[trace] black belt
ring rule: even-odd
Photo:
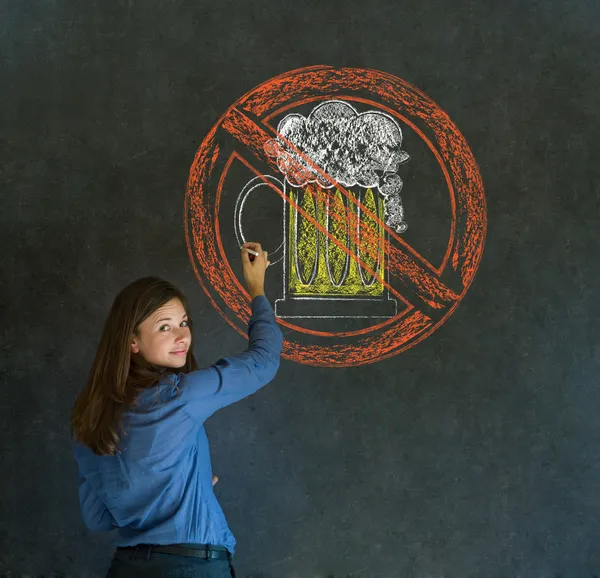
[[[231,559],[231,555],[225,547],[202,544],[174,544],[168,545],[140,544],[139,545],[126,547],[118,547],[117,550],[126,551],[133,551],[143,553],[147,558],[153,553],[158,553],[201,558],[208,560]]]

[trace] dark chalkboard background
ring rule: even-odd
[[[353,368],[317,368],[284,361],[276,380],[253,397],[219,412],[208,423],[219,497],[238,542],[236,564],[240,577],[327,578],[592,576],[600,573],[600,422],[598,412],[600,253],[598,245],[599,167],[600,4],[591,1],[325,2],[73,2],[5,2],[0,6],[1,268],[1,375],[0,574],[103,576],[113,555],[109,535],[90,535],[81,521],[67,426],[72,403],[86,376],[107,310],[116,292],[136,277],[157,273],[187,292],[200,333],[195,352],[204,365],[244,348],[246,342],[212,308],[193,273],[184,238],[184,196],[190,166],[200,142],[228,105],[261,82],[291,69],[318,64],[380,69],[406,80],[435,99],[464,134],[480,167],[488,202],[488,233],[483,260],[470,291],[451,318],[427,340],[385,362]]]

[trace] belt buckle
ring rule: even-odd
[[[213,559],[212,557],[212,553],[213,551],[209,548],[211,547],[207,545],[205,549],[205,554],[204,559],[208,561]]]

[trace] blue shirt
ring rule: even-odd
[[[141,393],[138,398],[138,407],[132,407],[123,412],[123,430],[129,434],[122,437],[121,452],[114,456],[99,456],[83,444],[73,441],[73,450],[78,466],[79,496],[83,520],[91,531],[118,530],[112,545],[196,543],[224,546],[233,554],[235,541],[213,491],[209,446],[204,426],[205,420],[219,409],[250,395],[273,379],[278,368],[282,342],[282,337],[269,301],[262,295],[254,298],[248,330],[249,348],[241,354],[219,360],[211,367],[184,374],[169,374],[161,378],[157,385]]]

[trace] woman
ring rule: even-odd
[[[192,327],[184,295],[169,283],[154,277],[140,279],[122,290],[116,298],[109,313],[87,383],[75,402],[71,418],[74,454],[78,464],[79,496],[84,521],[91,531],[118,530],[114,542],[117,548],[107,577],[171,577],[186,576],[218,578],[235,575],[231,562],[235,543],[214,493],[208,443],[203,423],[214,412],[253,393],[273,379],[279,365],[282,337],[271,307],[264,294],[264,274],[269,262],[259,243],[245,243],[241,252],[243,274],[251,300],[252,314],[248,325],[249,345],[245,352],[219,361],[205,369],[199,369],[192,351]],[[253,258],[246,249],[258,252]]]

